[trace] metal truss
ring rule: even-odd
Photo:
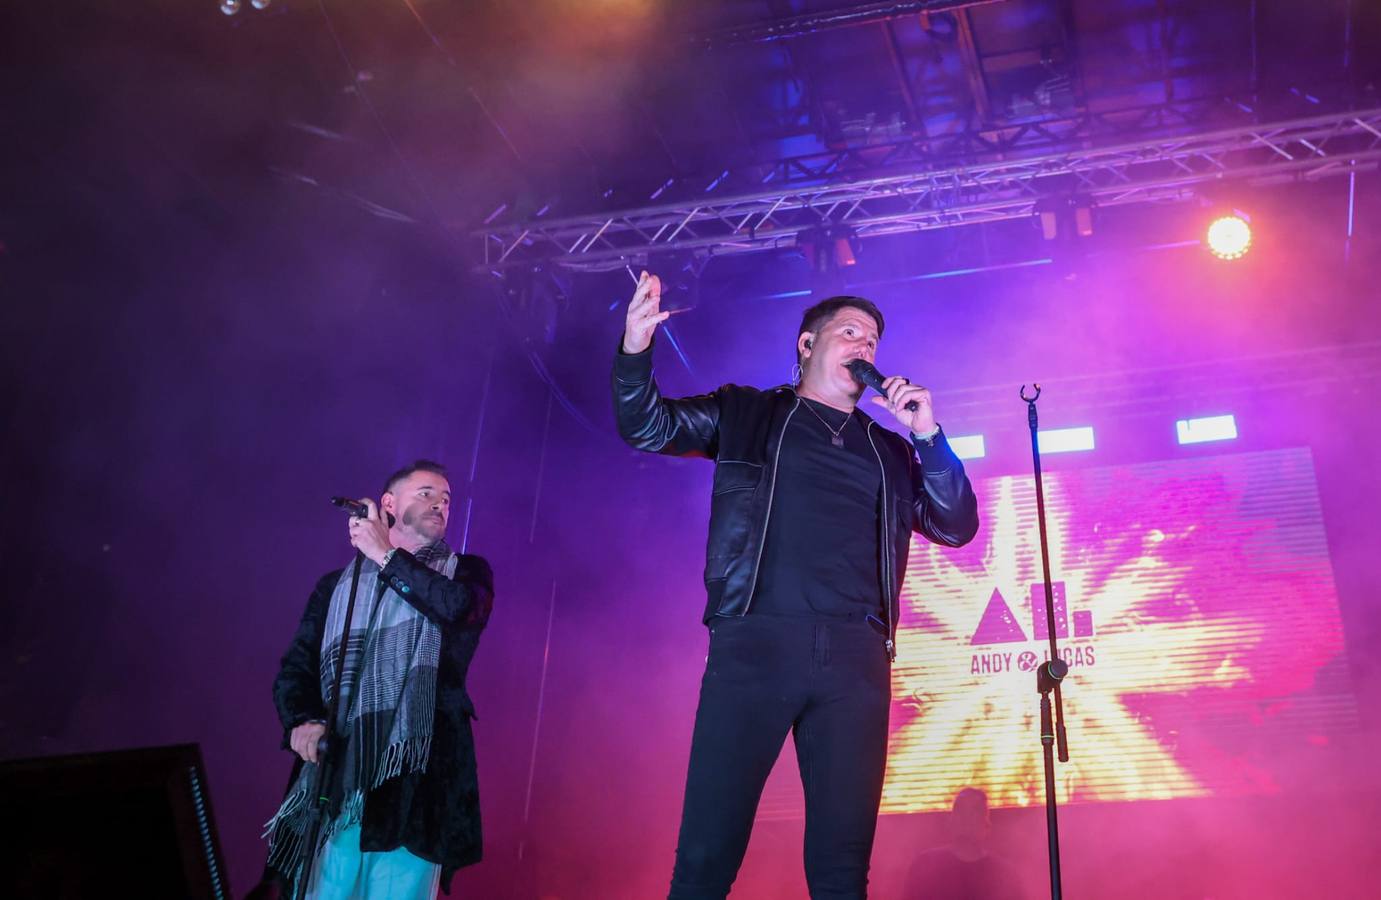
[[[1194,134],[960,165],[911,168],[868,177],[861,172],[824,183],[808,183],[642,208],[491,227],[475,234],[483,242],[483,270],[497,270],[544,261],[581,269],[608,269],[646,260],[651,253],[684,252],[704,256],[751,252],[796,245],[799,236],[817,234],[821,229],[847,228],[861,238],[1034,216],[1043,200],[1075,197],[1103,206],[1185,199],[1201,184],[1223,180],[1315,179],[1381,164],[1381,107]]]
[[[1000,154],[1007,158],[1054,152],[1070,146],[1087,146],[1087,142],[1130,142],[1152,139],[1163,141],[1170,135],[1256,124],[1246,105],[1200,98],[1118,110],[1092,111],[938,135],[918,135],[775,160],[768,163],[727,169],[701,187],[688,183],[681,188],[701,194],[761,189],[764,184],[777,189],[787,186],[952,166],[959,162],[987,158]]]
[[[773,41],[809,34],[828,29],[855,26],[893,19],[908,15],[935,14],[1006,1],[1002,0],[888,0],[799,15],[786,18],[729,28],[696,36],[692,41],[710,46]]]

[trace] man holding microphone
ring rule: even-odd
[[[788,732],[794,737],[805,797],[805,868],[812,900],[864,898],[884,774],[898,603],[912,531],[945,546],[963,546],[978,530],[976,498],[963,468],[936,422],[930,390],[895,375],[881,383],[886,396],[872,399],[911,434],[908,441],[856,408],[864,388],[847,366],[857,360],[873,363],[884,327],[882,313],[866,298],[832,297],[805,310],[794,346],[800,378],[768,390],[728,384],[708,394],[678,399],[663,398],[653,376],[652,347],[655,328],[671,314],[660,309],[660,280],[643,271],[627,312],[624,334],[613,366],[613,396],[619,434],[636,449],[672,455],[705,457],[715,462],[705,579],[708,598],[704,619],[712,635],[696,718],[670,900],[719,900],[727,895],[743,859],[760,795]]]

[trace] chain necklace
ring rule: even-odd
[[[842,437],[842,432],[852,419],[852,412],[847,413],[845,419],[838,429],[832,428],[826,420],[813,407],[811,401],[802,397],[803,404],[826,428],[831,434],[831,442],[833,446],[840,448],[844,448],[844,441]]]

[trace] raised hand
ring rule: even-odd
[[[666,320],[672,313],[660,311],[661,282],[659,278],[643,270],[639,279],[637,288],[628,307],[623,342],[623,351],[628,354],[643,353],[650,345],[657,325]]]

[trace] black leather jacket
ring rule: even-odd
[[[663,399],[653,376],[651,348],[640,354],[617,353],[612,381],[616,418],[621,437],[636,449],[678,456],[701,456],[716,461],[704,576],[708,597],[704,618],[746,615],[751,606],[772,505],[779,450],[786,426],[802,402],[792,389],[784,386],[765,391],[728,384],[709,394],[679,399]],[[882,508],[890,513],[879,522],[888,655],[894,658],[899,590],[905,573],[912,529],[935,542],[957,547],[970,541],[978,529],[977,502],[963,466],[941,434],[928,441],[908,441],[865,415],[868,435],[882,471]]]

